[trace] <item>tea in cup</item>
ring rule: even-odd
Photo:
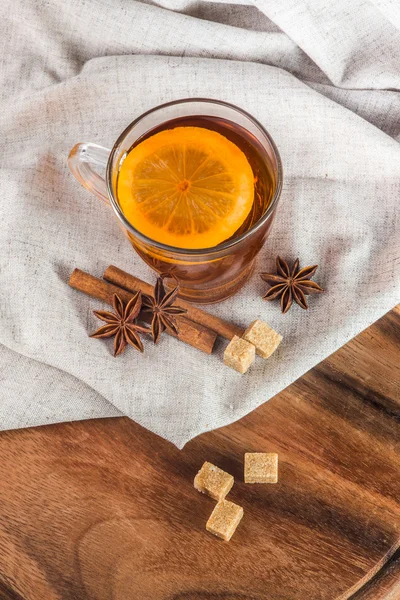
[[[262,247],[271,228],[282,187],[282,167],[278,151],[271,137],[255,119],[237,107],[220,101],[201,99],[189,99],[169,103],[152,109],[134,121],[119,137],[111,151],[93,144],[79,144],[72,149],[68,164],[76,178],[90,191],[110,205],[136,251],[147,264],[159,273],[172,272],[179,281],[181,298],[198,303],[218,302],[235,293],[245,282],[251,273],[256,256]],[[93,167],[105,167],[105,180],[99,175]]]

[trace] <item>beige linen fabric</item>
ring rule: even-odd
[[[8,429],[61,421],[124,414],[180,447],[201,432],[230,423],[263,403],[393,307],[400,300],[400,244],[399,221],[400,163],[400,20],[396,4],[387,0],[308,0],[260,0],[233,4],[178,0],[155,3],[120,0],[18,0],[1,4],[1,77],[0,148],[1,158],[0,297],[0,428]],[[270,238],[260,256],[256,271],[273,269],[276,252],[292,260],[299,256],[302,264],[319,263],[316,279],[328,292],[312,299],[310,312],[295,307],[286,315],[281,315],[277,305],[261,301],[266,285],[255,275],[237,296],[209,309],[244,326],[260,317],[285,336],[280,348],[268,361],[258,360],[247,375],[241,376],[222,365],[222,342],[216,355],[206,356],[166,336],[158,348],[147,342],[144,357],[131,350],[114,360],[107,344],[87,337],[99,325],[91,311],[102,304],[70,290],[65,282],[75,265],[99,275],[110,262],[152,281],[152,274],[133,252],[108,208],[77,185],[66,165],[67,152],[77,141],[92,141],[110,147],[122,129],[138,115],[159,103],[191,96],[211,97],[235,103],[254,115],[272,133],[283,158],[285,181],[279,212]]]

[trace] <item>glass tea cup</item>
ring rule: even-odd
[[[172,102],[153,108],[132,122],[121,134],[111,150],[89,143],[79,143],[71,150],[68,161],[70,169],[76,178],[84,187],[111,207],[121,226],[139,256],[153,269],[159,273],[172,272],[180,282],[180,298],[197,303],[209,303],[221,301],[239,290],[251,274],[256,256],[262,247],[268,235],[274,218],[282,187],[283,172],[279,153],[272,138],[259,122],[246,112],[235,106],[221,101],[204,99],[185,99]],[[253,209],[243,225],[232,237],[215,247],[200,249],[187,249],[169,246],[146,237],[129,222],[123,213],[118,202],[117,185],[119,169],[128,152],[145,138],[159,131],[183,125],[203,127],[219,132],[239,146],[245,154],[253,170],[255,199]],[[105,173],[105,178],[98,174],[101,170]]]

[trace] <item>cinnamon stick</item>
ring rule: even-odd
[[[230,341],[236,335],[240,337],[245,333],[243,329],[226,320],[222,319],[194,306],[185,300],[179,299],[178,305],[187,310],[186,317],[195,322],[213,331],[222,337]],[[105,270],[104,279],[131,292],[142,291],[142,293],[149,295],[153,295],[153,286],[134,276],[112,265]]]
[[[126,303],[132,298],[133,294],[128,291],[93,276],[79,269],[75,269],[71,275],[68,283],[73,288],[95,298],[103,301],[111,305],[113,295],[118,294],[121,299]],[[192,321],[184,316],[176,316],[179,329],[178,336],[167,330],[168,334],[208,354],[211,354],[216,338],[216,333],[207,327]],[[144,320],[147,320],[147,315],[144,315]]]

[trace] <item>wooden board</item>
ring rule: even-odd
[[[1,433],[0,438],[0,596],[1,600],[305,600],[399,600],[400,589],[400,312],[397,308],[262,407],[235,424],[195,439],[182,452],[127,419],[108,419]],[[213,462],[235,475],[236,483],[229,497],[244,507],[245,515],[231,543],[221,542],[203,529],[215,502],[193,490],[192,479],[204,460]],[[244,451],[278,451],[280,459],[280,482],[276,485],[245,485],[242,480]]]

